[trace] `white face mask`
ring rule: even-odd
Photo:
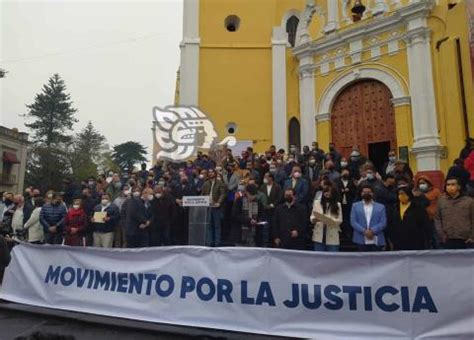
[[[366,176],[367,179],[369,180],[373,180],[375,177],[373,173],[368,173]]]
[[[157,199],[161,198],[162,196],[162,194],[160,193],[156,193],[155,196]]]
[[[80,205],[75,204],[74,206],[73,204],[73,208],[77,210],[78,209],[80,208]]]
[[[341,162],[340,165],[341,163],[341,167],[345,167],[349,164],[346,162]]]
[[[103,206],[106,206],[109,202],[110,201],[106,199],[102,199],[101,202]]]
[[[129,194],[130,196],[130,190],[125,190],[124,193],[124,195],[128,196]]]
[[[268,179],[266,178],[264,178],[263,181],[264,184],[268,184]]]
[[[137,198],[138,197],[140,196],[140,192],[139,191],[135,191],[134,193],[133,191],[133,197]]]
[[[148,195],[147,197],[148,201],[152,201],[154,197],[153,195]]]
[[[106,180],[107,183],[111,183],[112,181],[112,177],[107,177]]]
[[[420,183],[419,186],[420,191],[424,192],[428,191],[428,184],[424,183]]]

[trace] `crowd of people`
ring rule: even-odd
[[[300,250],[337,251],[343,246],[345,250],[372,251],[387,250],[458,249],[474,247],[474,140],[469,140],[447,175],[444,188],[437,188],[428,175],[414,176],[408,164],[398,159],[393,149],[387,156],[387,163],[379,170],[355,146],[347,159],[340,154],[334,144],[329,144],[329,152],[324,152],[315,141],[311,147],[305,146],[301,152],[293,145],[288,152],[272,147],[263,154],[257,154],[250,148],[235,156],[229,148],[218,160],[200,152],[196,158],[181,164],[159,161],[149,170],[144,163],[140,169],[117,173],[111,172],[77,183],[65,178],[62,192],[44,192],[29,186],[22,195],[4,192],[0,204],[1,230],[6,240],[12,243],[16,241],[83,246],[128,248],[188,244],[189,207],[183,206],[183,196],[210,196],[206,246],[236,246],[271,247]]]

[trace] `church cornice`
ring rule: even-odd
[[[294,55],[300,58],[316,54],[322,54],[351,42],[362,39],[368,36],[382,33],[391,30],[395,27],[402,25],[406,25],[408,21],[420,18],[427,17],[435,5],[435,0],[419,0],[418,2],[412,3],[396,10],[390,15],[385,17],[381,16],[375,17],[368,23],[362,21],[361,24],[349,29],[333,32],[319,39],[299,45],[292,49]]]

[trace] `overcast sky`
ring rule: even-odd
[[[7,77],[0,80],[0,125],[25,131],[24,120],[20,115],[26,113],[25,104],[32,103],[35,95],[53,73],[59,73],[64,80],[76,108],[79,121],[74,127],[74,132],[79,131],[90,120],[99,131],[105,135],[110,146],[130,140],[140,141],[151,152],[152,141],[151,126],[153,105],[163,106],[173,104],[175,88],[176,72],[179,66],[179,45],[182,35],[182,0],[124,1],[10,1],[0,0],[0,66],[8,71]]]

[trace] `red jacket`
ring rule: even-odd
[[[471,151],[468,157],[465,159],[464,164],[465,169],[470,173],[470,181],[474,181],[474,150],[471,150]]]
[[[82,208],[78,209],[70,208],[66,216],[65,221],[65,245],[74,246],[78,246],[83,245],[82,240],[84,232],[86,229],[87,217],[85,212]],[[77,228],[78,230],[76,234],[72,234],[72,228]]]

